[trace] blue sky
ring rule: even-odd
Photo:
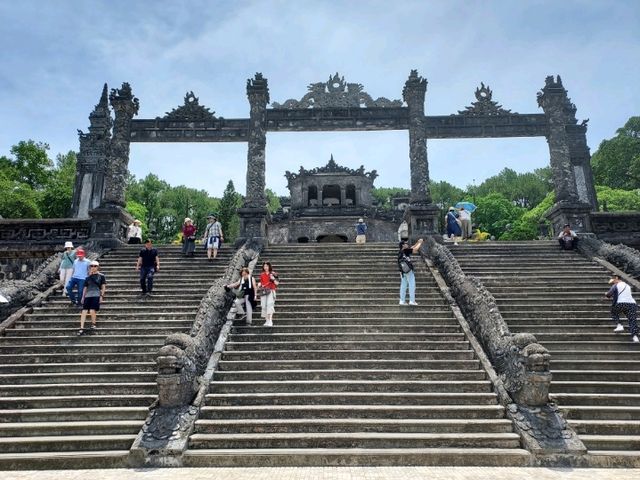
[[[492,87],[494,100],[517,113],[537,113],[536,95],[547,75],[560,74],[581,119],[589,118],[588,142],[593,151],[631,116],[640,114],[640,1],[554,0],[491,1],[457,0],[338,1],[334,0],[245,1],[79,0],[0,0],[0,155],[8,155],[11,145],[26,139],[47,142],[54,154],[78,149],[77,129],[87,130],[89,114],[97,102],[104,82],[112,88],[129,81],[140,102],[139,118],[154,118],[182,104],[185,92],[193,90],[201,103],[225,118],[248,118],[245,80],[260,71],[269,81],[271,101],[302,98],[309,83],[325,81],[337,71],[348,81],[361,83],[371,96],[399,99],[410,70],[416,68],[429,82],[426,101],[426,114],[447,115],[467,107],[474,99],[473,92],[481,81]],[[325,165],[331,153],[340,165],[378,170],[377,186],[409,187],[408,132],[309,133],[280,133],[267,135],[267,186],[281,194],[287,194],[284,171]],[[242,194],[245,189],[246,144],[132,144],[129,168],[139,178],[152,171],[173,185],[187,184],[219,196],[230,178]],[[523,172],[547,165],[549,156],[545,138],[528,139],[438,140],[428,141],[430,175],[433,180],[445,180],[462,187],[479,182],[507,167]]]

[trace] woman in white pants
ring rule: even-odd
[[[262,272],[260,276],[260,280],[258,285],[260,289],[261,311],[261,315],[265,320],[264,326],[273,327],[273,316],[275,309],[276,291],[279,284],[278,275],[274,272],[270,262],[264,262]]]

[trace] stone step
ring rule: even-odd
[[[432,318],[414,317],[407,318],[402,316],[390,317],[392,316],[386,316],[382,318],[375,317],[343,318],[321,318],[305,317],[302,320],[291,316],[286,318],[279,316],[283,312],[278,311],[277,324],[270,328],[276,328],[285,331],[290,328],[303,328],[306,326],[312,328],[336,327],[345,328],[371,328],[390,326],[397,326],[400,328],[405,328],[422,327],[427,328],[431,326],[460,326],[455,318],[447,313]],[[244,328],[255,329],[260,327],[262,319],[256,320],[258,316],[258,312],[254,312],[254,323],[251,327],[247,327],[243,320],[234,321],[234,328]]]
[[[640,421],[624,421],[602,420],[569,420],[570,424],[578,434],[583,435],[629,435],[640,436]]]
[[[640,435],[592,435],[584,434],[579,436],[589,451],[590,450],[640,450]]]
[[[114,395],[118,394],[125,395],[157,394],[157,386],[155,382],[151,383],[131,382],[133,383],[92,383],[70,384],[52,384],[30,385],[0,385],[0,397],[15,397],[20,395],[29,396],[51,396],[68,395],[72,393],[76,395],[96,395],[107,394]]]
[[[363,381],[341,380],[309,380],[307,381],[252,381],[248,382],[236,381],[215,382],[210,385],[210,393],[233,393],[256,392],[271,393],[284,391],[289,392],[428,392],[491,392],[491,382],[487,380],[469,381],[379,381],[375,380]],[[4,389],[9,387],[0,387],[0,396]]]
[[[136,338],[145,338],[144,332],[148,332],[150,336],[155,337],[160,335],[165,337],[172,333],[188,333],[189,328],[181,327],[172,328],[168,327],[157,328],[141,327],[134,322],[132,327],[126,328],[108,327],[99,320],[97,321],[97,329],[90,332],[91,335],[96,337],[103,336],[119,337],[120,336],[130,336]],[[79,328],[79,320],[76,324],[67,328],[28,328],[10,329],[6,330],[6,338],[16,338],[46,337],[59,338],[66,338],[70,336],[75,336]],[[89,328],[91,321],[88,319],[85,324],[85,328]]]
[[[0,374],[4,375],[9,374],[18,374],[25,373],[30,374],[39,373],[43,374],[48,373],[65,372],[69,373],[74,372],[84,372],[88,370],[92,372],[147,372],[156,370],[156,362],[130,362],[110,363],[98,362],[76,363],[61,363],[43,363],[4,364],[0,363]]]
[[[134,362],[142,364],[150,362],[155,362],[157,351],[157,346],[155,351],[141,352],[105,353],[94,352],[84,353],[52,353],[40,352],[36,355],[10,354],[0,355],[0,363],[4,363],[18,365],[34,365],[52,363],[69,363],[73,364],[99,362],[103,364],[125,362]]]
[[[60,452],[72,452],[92,450],[99,446],[101,450],[128,450],[137,436],[130,434],[121,434],[119,435],[60,435],[28,437],[0,437],[0,451],[4,453],[49,452],[53,451]]]
[[[0,378],[0,386],[9,385],[37,385],[71,383],[73,384],[90,383],[124,383],[135,382],[142,383],[155,381],[157,375],[157,371],[122,371],[118,372],[106,371],[95,371],[86,370],[82,372],[66,372],[28,373],[3,374]]]
[[[593,370],[604,371],[615,371],[619,370],[623,371],[627,370],[634,371],[640,371],[640,358],[636,360],[604,360],[582,359],[577,359],[572,361],[568,360],[556,360],[552,358],[551,363],[551,370],[576,370],[589,371]]]
[[[377,392],[373,393],[353,392],[316,392],[312,395],[305,393],[286,393],[276,393],[208,394],[206,398],[208,407],[223,406],[249,406],[260,405],[276,407],[283,405],[337,405],[341,406],[350,405],[384,405],[388,406],[401,405],[411,405],[415,406],[426,405],[496,405],[496,394],[492,392],[486,393],[467,392],[459,393],[439,392],[435,393],[409,392],[396,393],[392,392]]]
[[[0,420],[0,426],[5,423],[9,423],[15,427],[16,422],[38,423],[39,422],[72,422],[81,420],[85,422],[100,421],[135,420],[139,428],[146,417],[148,413],[148,408],[141,406],[135,406],[131,407],[89,407],[81,408],[77,407],[61,408],[28,409],[0,410],[1,415]]]
[[[607,405],[560,405],[560,409],[564,412],[567,418],[573,420],[613,420],[640,421],[640,406],[618,405],[611,406]]]
[[[389,361],[396,360],[400,361],[417,360],[475,360],[475,353],[469,349],[404,350],[400,349],[388,350],[381,349],[373,350],[354,350],[346,347],[341,350],[306,350],[302,349],[296,350],[241,350],[231,351],[226,349],[221,358],[226,361],[269,361],[284,362],[292,360],[301,361],[315,361],[320,360],[325,361],[338,360],[342,361],[371,360],[377,361],[380,357]]]
[[[365,380],[416,381],[443,380],[447,379],[458,380],[482,380],[486,378],[485,372],[478,370],[427,370],[405,369],[401,370],[379,369],[358,370],[354,369],[347,369],[343,370],[276,370],[270,371],[264,370],[246,371],[216,371],[213,380],[217,382],[232,381],[294,381],[317,380]],[[7,384],[12,380],[8,379]]]
[[[634,382],[612,381],[553,381],[551,385],[551,392],[565,392],[588,393],[598,392],[599,393],[640,393],[640,383]]]
[[[349,418],[373,419],[377,418],[392,419],[480,419],[500,419],[504,417],[504,408],[498,405],[278,405],[276,409],[271,405],[253,405],[249,406],[206,406],[201,409],[200,419],[297,419],[317,419],[324,418],[328,419]]]
[[[92,468],[93,469],[124,468],[128,467],[129,449],[124,450],[80,451],[55,451],[20,453],[0,453],[0,470],[34,470],[69,469],[73,468],[80,469]]]
[[[465,337],[463,333],[454,332],[446,333],[367,333],[363,332],[347,333],[342,332],[298,334],[279,333],[275,332],[263,334],[255,333],[239,334],[233,333],[229,335],[229,341],[235,343],[240,343],[245,342],[252,343],[272,341],[280,343],[287,342],[309,342],[313,343],[324,342],[346,342],[350,341],[359,342],[367,342],[374,341],[379,342],[390,341],[399,342],[403,341],[424,342],[444,342],[448,341],[457,342],[463,341]]]
[[[323,309],[304,311],[295,311],[292,309],[280,310],[276,300],[276,312],[274,316],[274,324],[277,324],[279,320],[292,319],[311,319],[321,318],[325,314],[327,319],[348,323],[350,319],[367,319],[374,317],[386,321],[391,321],[391,319],[402,319],[402,321],[451,319],[454,318],[450,310],[429,308],[418,310],[418,307],[410,306],[401,306],[396,304],[394,308],[390,308],[386,311],[377,311],[373,307],[369,310],[352,311],[346,312],[344,310],[334,311]]]
[[[30,397],[26,396],[10,397],[0,397],[0,409],[5,410],[28,409],[43,409],[47,408],[52,409],[66,408],[71,404],[75,408],[92,407],[92,411],[95,407],[133,407],[137,406],[147,408],[154,402],[157,397],[157,393],[147,395],[71,395],[49,396],[38,396]]]
[[[466,340],[460,341],[438,341],[432,340],[428,342],[412,341],[361,341],[357,340],[347,341],[334,341],[296,342],[292,341],[280,342],[271,339],[271,341],[259,342],[254,342],[244,341],[240,342],[228,341],[225,346],[228,351],[267,350],[275,351],[286,350],[351,350],[355,349],[368,350],[443,350],[441,349],[451,350],[455,349],[464,350],[469,349],[469,344]]]
[[[623,394],[617,393],[613,394],[597,393],[552,393],[553,400],[561,405],[584,406],[598,406],[600,405],[608,407],[619,406],[631,406],[640,407],[640,395],[634,394]]]
[[[255,419],[218,419],[212,420],[200,419],[197,423],[197,432],[203,434],[245,434],[260,433],[264,434],[279,433],[328,433],[337,432],[426,433],[447,433],[451,434],[476,433],[511,433],[512,425],[510,421],[505,419],[372,419],[349,418],[329,419]]]
[[[482,448],[435,448],[423,449],[419,448],[397,449],[386,448],[372,449],[340,449],[336,448],[306,449],[198,449],[188,450],[183,456],[185,467],[218,467],[251,466],[255,467],[278,466],[342,466],[346,465],[387,466],[426,465],[455,466],[525,466],[531,464],[531,457],[528,451],[517,448],[500,449]]]
[[[480,365],[478,360],[402,360],[391,360],[386,359],[362,360],[355,360],[351,359],[343,360],[282,360],[234,361],[222,360],[218,365],[219,371],[223,372],[251,370],[255,371],[309,369],[335,370],[350,369],[371,369],[375,368],[383,370],[392,369],[442,369],[446,367],[454,369],[475,370],[479,369]],[[0,372],[2,372],[2,366],[0,366]]]
[[[439,448],[446,447],[469,448],[475,447],[494,448],[519,448],[519,437],[513,433],[456,433],[452,434],[442,433],[397,433],[369,432],[327,433],[314,432],[313,436],[305,433],[237,434],[195,434],[190,437],[190,447],[194,449],[203,448],[209,449],[224,448],[230,449],[237,448],[252,448],[256,449],[269,448],[410,448]]]
[[[160,343],[133,343],[129,344],[87,343],[75,343],[67,345],[27,345],[15,343],[16,344],[6,345],[0,345],[0,358],[3,358],[5,354],[28,354],[32,355],[51,354],[79,354],[90,355],[106,353],[112,354],[133,352],[138,353],[156,353],[162,344]],[[94,336],[80,337],[82,339],[93,340]]]
[[[174,321],[176,320],[193,322],[196,313],[190,312],[174,312],[165,310],[159,311],[150,310],[133,313],[128,313],[125,311],[118,313],[112,312],[106,307],[99,312],[98,321],[125,321],[133,324],[139,321],[154,321],[159,320]],[[62,313],[56,314],[43,312],[36,314],[27,314],[26,323],[33,323],[43,321],[53,321],[58,320],[79,322],[80,314],[80,309],[71,309],[66,313]]]
[[[113,421],[78,421],[56,422],[32,422],[10,423],[0,423],[0,437],[18,437],[53,436],[58,435],[62,432],[67,435],[112,435],[123,434],[136,435],[139,431],[141,427],[141,421],[111,420]]]
[[[454,325],[452,320],[451,325],[418,325],[414,326],[408,325],[358,325],[354,326],[338,325],[319,326],[289,325],[278,324],[271,327],[251,326],[234,327],[232,330],[232,335],[263,335],[267,334],[284,335],[290,335],[297,334],[301,337],[309,335],[339,334],[406,334],[412,333],[421,334],[454,334],[460,331],[459,325]]]
[[[632,343],[629,338],[624,338],[619,336],[609,341],[610,340],[600,341],[575,341],[571,342],[563,341],[544,341],[543,344],[548,350],[552,351],[561,350],[565,352],[575,351],[602,350],[607,351],[618,350],[622,351],[627,350],[637,352],[639,348],[637,344]]]
[[[141,341],[153,342],[157,345],[162,345],[167,335],[165,334],[157,335],[112,335],[102,332],[99,327],[95,332],[79,337],[73,332],[68,335],[50,336],[32,336],[10,337],[0,337],[0,348],[9,345],[13,346],[18,343],[23,346],[45,347],[50,346],[56,347],[65,346],[79,346],[90,342],[93,344],[115,344],[124,345],[140,343]]]

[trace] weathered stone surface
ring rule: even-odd
[[[309,92],[299,100],[290,99],[281,104],[275,102],[271,105],[275,109],[303,109],[312,108],[345,107],[357,108],[364,107],[398,107],[402,106],[402,101],[398,100],[391,100],[381,97],[374,101],[371,96],[364,91],[363,85],[356,83],[347,83],[337,72],[334,76],[329,76],[329,80],[325,82],[312,83],[308,87]]]
[[[130,142],[131,119],[139,112],[139,100],[133,96],[129,83],[123,83],[121,89],[112,89],[109,99],[114,110],[115,116],[113,127],[113,135],[110,145],[110,154],[106,172],[103,203],[109,205],[125,206],[125,198],[124,194],[127,182]]]
[[[166,114],[163,120],[182,121],[204,121],[215,120],[214,112],[211,111],[206,107],[199,104],[199,99],[194,95],[193,91],[186,93],[184,99],[184,105],[176,108]]]
[[[623,244],[636,249],[640,248],[640,212],[590,212],[590,218],[593,231],[600,240],[614,244]]]
[[[472,105],[465,108],[466,109],[458,112],[459,114],[467,116],[485,116],[508,115],[514,114],[509,110],[505,109],[495,101],[492,99],[492,92],[488,85],[486,87],[482,81],[481,86],[476,89],[475,93],[476,101],[472,103]]]
[[[410,200],[412,205],[426,205],[432,203],[428,185],[429,177],[425,128],[424,104],[427,86],[427,80],[417,75],[417,70],[412,70],[403,90],[403,98],[409,109],[409,145],[411,180],[411,195]]]
[[[187,441],[204,400],[215,366],[211,364],[213,352],[222,349],[217,344],[225,323],[227,314],[235,297],[224,289],[224,285],[236,280],[239,276],[240,268],[247,266],[254,267],[264,246],[262,242],[253,240],[248,242],[234,254],[222,278],[215,282],[201,301],[196,318],[189,334],[173,334],[167,338],[157,357],[158,373],[157,381],[159,390],[158,401],[152,406],[148,417],[132,448],[132,462],[136,465],[159,466],[173,466],[180,465],[182,452],[187,448]]]
[[[247,80],[247,94],[250,105],[250,118],[248,140],[247,169],[247,182],[244,208],[262,208],[266,207],[265,178],[266,116],[266,109],[269,99],[268,81],[260,73],[256,73],[253,79]],[[241,231],[241,236],[245,236]]]
[[[580,239],[578,250],[589,258],[599,257],[614,265],[626,273],[637,279],[640,279],[640,251],[620,244],[614,245],[592,237],[586,237]]]

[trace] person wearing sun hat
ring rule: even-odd
[[[624,314],[628,320],[632,343],[640,343],[639,334],[637,323],[637,305],[632,296],[630,285],[623,281],[620,276],[613,274],[609,282],[611,286],[609,290],[605,295],[608,298],[612,299],[611,316],[612,320],[618,324],[614,330],[615,333],[622,333],[624,328],[620,321],[620,313]]]
[[[193,256],[195,249],[195,243],[196,237],[195,237],[197,229],[193,223],[192,219],[188,217],[183,220],[182,235],[183,243],[182,254],[185,256]]]
[[[217,257],[217,253],[224,238],[221,224],[217,220],[217,215],[214,213],[210,213],[207,218],[208,222],[203,238],[207,248],[207,256],[209,261],[211,261]]]
[[[360,218],[355,226],[356,232],[356,238],[355,240],[356,244],[365,244],[366,240],[367,225],[366,224],[363,218]]]
[[[60,265],[59,270],[59,276],[60,284],[63,288],[63,294],[67,295],[66,288],[67,285],[71,279],[73,272],[73,263],[76,259],[76,255],[73,251],[73,244],[70,240],[64,243],[64,251],[62,252],[62,256]]]
[[[82,296],[82,310],[80,320],[80,328],[77,333],[79,337],[85,333],[84,325],[87,313],[91,315],[91,326],[89,330],[91,332],[95,331],[97,327],[97,313],[100,309],[101,303],[104,299],[106,288],[106,279],[104,275],[99,272],[99,261],[91,261],[89,267],[89,274],[86,279],[83,289]]]
[[[128,226],[127,233],[127,244],[142,244],[142,237],[141,220],[135,219],[132,224]]]

